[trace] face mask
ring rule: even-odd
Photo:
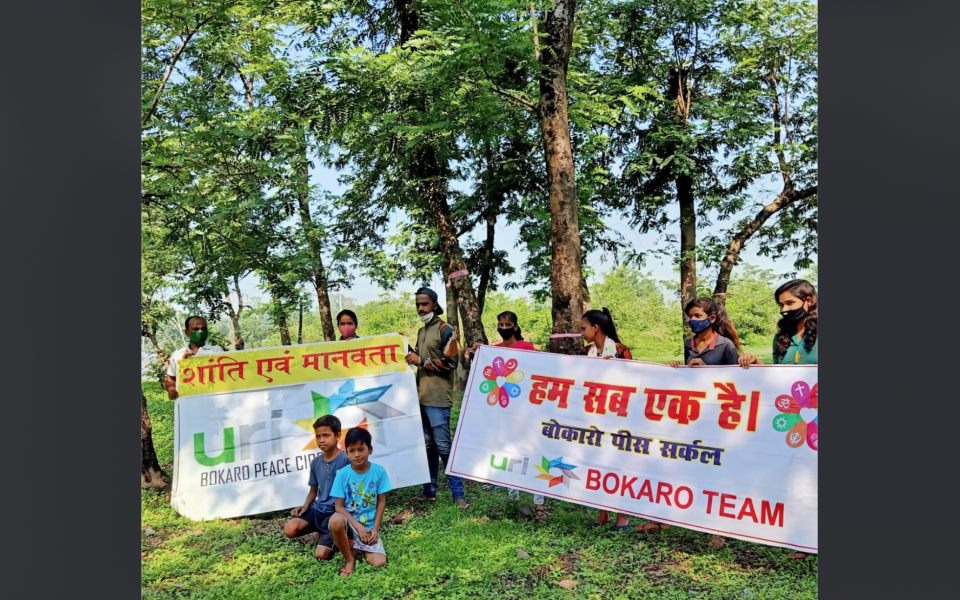
[[[429,322],[433,319],[434,315],[432,311],[428,313],[423,315],[419,315],[419,319],[425,324]]]
[[[800,321],[804,319],[807,315],[807,311],[802,307],[795,309],[781,312],[782,319],[779,324],[781,329],[791,331],[795,331]]]
[[[708,318],[697,320],[692,319],[687,322],[693,332],[697,334],[709,328],[712,324],[710,318]]]
[[[505,340],[509,339],[515,335],[515,328],[502,328],[498,327],[497,330],[502,339]]]
[[[207,331],[197,331],[190,334],[190,342],[198,347],[203,347],[207,340],[209,335]]]
[[[356,325],[340,325],[339,330],[343,338],[349,338],[353,337],[356,331]]]

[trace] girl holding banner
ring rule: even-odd
[[[588,344],[584,349],[584,355],[606,359],[614,358],[632,360],[632,356],[629,348],[620,342],[610,311],[605,307],[601,310],[590,310],[585,313],[581,321],[581,333]],[[601,510],[595,522],[588,525],[588,529],[592,529],[608,524],[610,519],[607,510]],[[627,515],[617,512],[614,531],[626,531],[629,527]]]
[[[503,342],[492,345],[522,350],[535,350],[534,346],[528,341],[523,340],[517,316],[513,311],[505,311],[497,315],[498,324],[497,330]],[[539,494],[532,494],[535,506],[535,520],[545,520],[548,516],[544,508],[544,496]],[[464,366],[469,369],[474,355],[479,348],[479,343],[464,351]],[[518,489],[510,488],[508,493],[511,500],[518,501],[520,493]]]
[[[786,282],[775,291],[775,300],[778,304],[782,318],[778,323],[778,331],[773,340],[773,358],[775,364],[793,364],[814,365],[818,364],[817,318],[818,312],[817,292],[813,285],[804,280],[797,279]],[[796,559],[804,559],[809,555],[802,552],[793,552],[790,557]]]

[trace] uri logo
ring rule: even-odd
[[[546,459],[546,457],[542,457],[542,461],[541,465],[535,465],[535,467],[540,474],[535,478],[549,481],[549,487],[553,487],[562,483],[569,489],[571,479],[576,480],[580,478],[571,472],[578,466],[563,463],[562,457],[551,460]],[[557,468],[562,474],[558,476],[554,476],[550,474],[550,469]]]
[[[811,387],[803,381],[794,383],[791,387],[791,395],[779,395],[774,403],[780,413],[774,417],[772,425],[777,432],[786,432],[786,442],[789,447],[796,448],[806,443],[814,451],[818,451],[818,387],[816,383]]]
[[[523,380],[524,372],[516,370],[518,365],[516,358],[504,361],[502,357],[496,357],[490,366],[484,367],[483,374],[485,380],[479,385],[479,391],[487,396],[487,403],[492,406],[499,404],[503,408],[507,407],[510,400],[520,396],[521,390],[517,384]]]

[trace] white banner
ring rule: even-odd
[[[817,499],[818,395],[816,366],[676,367],[633,361],[567,356],[483,346],[477,354],[464,399],[448,473],[471,479],[512,487],[594,507],[635,515],[668,524],[759,543],[817,553]]]
[[[362,427],[370,431],[373,441],[372,461],[385,467],[394,488],[426,483],[429,478],[415,378],[411,369],[373,374],[369,360],[357,377],[329,379],[249,390],[180,397],[175,406],[175,455],[172,505],[179,513],[193,520],[234,517],[285,509],[302,504],[308,492],[309,464],[319,453],[311,423],[324,414],[335,414],[343,425],[341,444],[349,428]],[[345,341],[316,345],[335,350]],[[407,339],[395,336],[403,349]],[[228,354],[242,360],[242,351]]]

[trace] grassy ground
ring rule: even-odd
[[[677,528],[655,533],[595,531],[585,529],[595,515],[595,510],[547,498],[548,522],[535,523],[521,513],[521,506],[509,501],[505,489],[466,481],[468,499],[474,505],[468,512],[456,508],[442,479],[440,500],[432,507],[416,510],[410,519],[398,524],[385,524],[381,531],[388,554],[388,564],[377,571],[358,560],[356,573],[346,581],[337,576],[343,563],[339,555],[327,563],[314,560],[309,539],[287,540],[282,534],[285,512],[195,524],[171,510],[168,496],[142,491],[142,531],[150,527],[156,534],[141,537],[142,598],[247,599],[338,599],[342,598],[471,599],[551,598],[576,599],[812,599],[817,597],[817,559],[789,560],[787,550],[732,540],[721,550],[707,547],[708,535]],[[169,474],[172,470],[173,444],[173,405],[156,386],[146,385],[158,456]],[[404,511],[404,502],[417,492],[407,487],[389,494],[385,520]],[[559,586],[562,580],[577,582],[571,591]],[[531,496],[522,493],[521,502],[531,504]],[[518,548],[530,556],[518,557]]]

